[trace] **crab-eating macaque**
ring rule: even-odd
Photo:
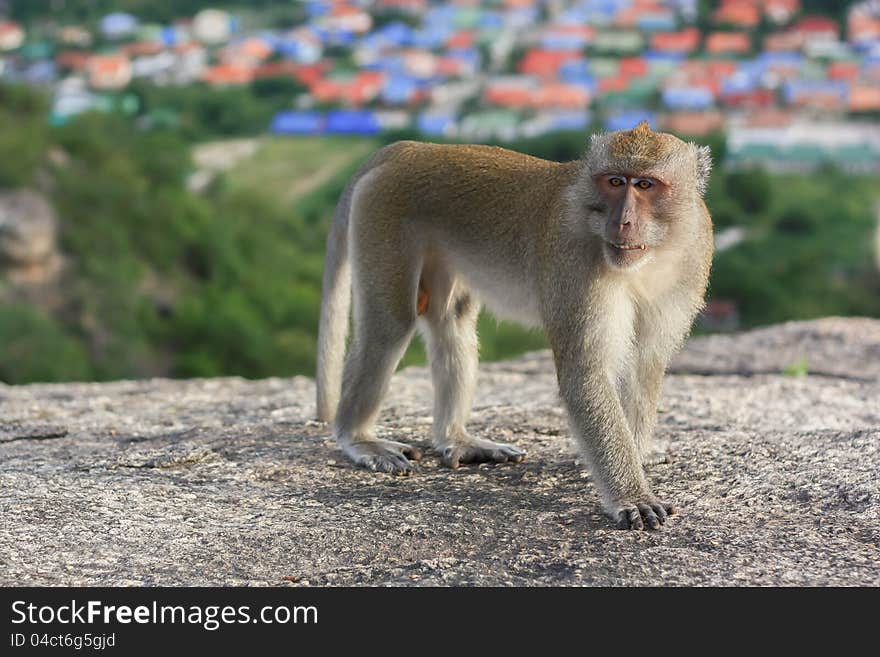
[[[390,379],[418,324],[426,339],[434,389],[433,443],[445,465],[455,468],[462,463],[520,461],[525,454],[520,448],[469,434],[465,427],[474,394],[478,359],[477,316],[482,303],[497,316],[544,328],[554,355],[560,394],[608,515],[625,528],[658,528],[675,508],[653,494],[642,467],[649,457],[662,379],[670,357],[680,347],[704,301],[713,251],[712,223],[703,199],[711,164],[709,150],[653,130],[645,122],[630,130],[594,135],[584,159],[567,163],[546,161],[501,148],[478,145],[442,145],[404,141],[387,146],[372,156],[354,177],[340,199],[328,238],[317,362],[317,412],[320,419],[333,422],[337,443],[356,464],[380,471],[407,475],[422,453],[405,443],[376,438],[372,429]],[[353,301],[353,338],[343,367],[351,297]]]

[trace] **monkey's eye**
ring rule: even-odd
[[[610,185],[614,187],[618,187],[622,186],[626,184],[625,178],[618,176],[614,176],[610,177],[608,181]]]
[[[640,179],[636,184],[639,189],[646,190],[651,188],[655,185],[652,181],[645,179]]]

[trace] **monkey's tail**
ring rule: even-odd
[[[334,419],[340,396],[345,347],[349,324],[349,312],[351,300],[351,270],[348,251],[348,238],[349,216],[354,186],[360,176],[356,176],[345,190],[337,205],[328,236],[322,287],[322,295],[317,350],[316,376],[317,392],[317,418],[328,423]]]

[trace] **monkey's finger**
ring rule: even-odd
[[[505,463],[512,458],[506,451],[502,449],[498,449],[491,452],[488,460],[497,463]],[[479,459],[479,456],[475,454],[474,459],[475,461]]]
[[[445,448],[442,454],[442,460],[443,464],[452,469],[459,469],[461,455],[459,451],[453,447]]]
[[[401,454],[399,455],[395,454],[393,460],[396,468],[394,473],[405,476],[411,475],[413,471],[413,463]]]
[[[631,529],[640,530],[644,529],[644,524],[638,508],[634,507],[623,508],[619,513],[619,517],[618,526],[623,529]]]
[[[656,515],[659,520],[661,524],[665,523],[668,515],[664,507],[664,503],[651,503],[650,506]]]
[[[391,453],[379,458],[372,459],[366,464],[371,470],[399,475],[408,475],[412,474],[412,464],[401,454],[397,454]]]
[[[420,461],[423,455],[421,451],[417,448],[408,446],[402,450],[403,454],[409,459],[415,461]]]
[[[638,504],[637,507],[641,516],[651,529],[659,529],[662,524],[658,517],[648,504]]]
[[[509,462],[520,462],[525,458],[526,452],[514,446],[510,445],[505,445],[502,449],[508,458]]]

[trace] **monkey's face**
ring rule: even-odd
[[[656,219],[655,212],[663,203],[668,184],[656,177],[638,175],[628,172],[613,172],[597,176],[594,181],[605,208],[604,225],[598,228],[603,240],[603,249],[606,260],[614,267],[627,268],[642,264],[652,256],[651,251],[659,245],[664,235],[663,227]]]
[[[572,195],[581,211],[586,210],[589,218],[585,225],[593,237],[600,241],[605,261],[614,268],[628,270],[642,267],[665,251],[681,252],[698,232],[695,227],[701,216],[700,208],[711,165],[708,148],[685,142],[672,135],[652,131],[646,122],[631,130],[594,135],[586,157],[584,170]]]

